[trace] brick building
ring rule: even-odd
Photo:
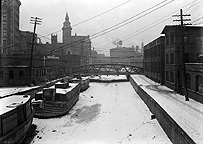
[[[155,74],[154,76],[153,65],[152,67],[153,62],[160,62],[161,66],[164,70],[164,80],[159,79],[168,87],[175,90],[179,93],[183,93],[183,77],[182,70],[183,66],[181,58],[182,56],[181,52],[182,44],[180,32],[180,26],[170,25],[165,26],[161,33],[165,35],[164,40],[165,45],[161,44],[164,49],[164,58],[160,56],[160,60],[156,58],[156,52],[148,52],[150,47],[152,48],[159,44],[155,40],[144,47],[144,55],[144,64],[145,74],[154,80],[158,80]],[[184,45],[185,53],[184,53],[186,69],[186,79],[189,97],[194,99],[202,103],[203,103],[203,46],[203,27],[199,26],[184,26]],[[150,66],[146,63],[151,63],[151,66]],[[151,58],[147,58],[149,54]],[[149,46],[154,44],[154,46]]]

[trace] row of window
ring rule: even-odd
[[[180,40],[180,36],[177,35],[179,35],[178,32],[174,33],[176,32],[171,32],[170,35],[166,35],[165,39],[165,43],[166,45],[175,44],[176,41],[178,43]],[[184,42],[189,42],[189,37],[187,32],[184,32]]]
[[[18,74],[14,74],[14,70],[9,70],[8,73],[6,71],[0,70],[0,79],[8,78],[7,77],[7,75],[9,79],[14,79],[14,75],[19,76],[17,77],[22,78],[24,75],[24,70],[20,70],[19,69]]]
[[[175,83],[175,75],[174,71],[166,71],[166,76],[165,74],[166,81],[170,82]],[[191,82],[191,78],[190,74],[187,73],[186,76],[187,81],[186,79],[187,82],[187,88],[190,88]]]
[[[203,77],[201,75],[197,75],[195,78],[196,84],[195,88],[196,86],[196,92],[203,93]],[[175,75],[174,71],[166,71],[165,75],[166,81],[173,83],[175,83]],[[187,73],[186,75],[187,87],[187,88],[191,88],[191,75]]]
[[[161,47],[160,46],[161,45],[157,46],[156,47],[145,50],[144,54],[144,58],[154,57],[159,56],[160,56],[161,52]]]
[[[15,75],[14,70],[9,70],[8,72],[3,70],[0,70],[0,79],[4,79],[5,77],[5,79],[9,78],[10,79],[14,79],[14,77],[23,78],[24,75],[25,77],[25,71],[23,70],[18,70],[18,74],[16,74]],[[33,74],[34,73],[36,77],[43,76],[45,76],[47,72],[47,70],[43,69],[36,69],[38,70],[33,70]]]
[[[47,69],[41,68],[43,69],[39,69],[33,70],[33,72],[34,76],[38,77],[43,76],[45,76],[47,72]]]

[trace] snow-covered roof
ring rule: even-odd
[[[11,96],[3,98],[0,99],[0,115],[4,114],[16,108],[16,107],[25,103],[30,99],[30,96],[18,95],[15,95]]]

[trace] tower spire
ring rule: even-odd
[[[67,13],[66,11],[65,21],[69,21],[68,11]]]
[[[63,22],[63,28],[62,26],[63,36],[63,43],[70,43],[71,41],[71,29],[72,31],[70,20],[69,22],[69,17],[67,11],[65,17],[65,22]]]

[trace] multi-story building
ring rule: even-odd
[[[144,46],[144,65],[144,74],[151,79],[162,84],[164,84],[165,78],[165,68],[164,64],[165,46],[165,38],[164,36],[160,36],[160,37],[156,39]]]
[[[30,57],[32,44],[33,34],[32,32],[24,31],[19,31],[19,8],[22,3],[18,0],[2,0],[1,3],[1,19],[0,56],[0,86],[13,86],[28,85],[29,79]],[[91,49],[91,42],[89,36],[71,36],[71,27],[67,13],[63,27],[63,43],[57,43],[57,35],[51,35],[51,44],[49,43],[44,44],[38,41],[37,34],[35,34],[35,42],[33,52],[32,71],[31,76],[31,82],[34,82],[36,84],[43,81],[47,79],[52,79],[63,76],[71,72],[71,67],[78,65],[83,65],[89,63],[90,59]]]
[[[0,43],[1,49],[0,51],[1,53],[12,54],[19,50],[19,45],[19,9],[21,4],[20,0],[2,0],[1,3],[1,25],[0,34],[1,32],[0,39]]]
[[[140,67],[143,67],[143,54],[138,51],[136,51],[134,46],[130,47],[118,47],[110,49],[110,53],[111,63],[116,63],[123,64],[132,65]]]
[[[144,74],[153,80],[161,83],[181,94],[184,94],[183,90],[184,86],[183,75],[183,65],[185,63],[186,69],[185,74],[186,72],[186,82],[188,93],[189,98],[192,98],[202,103],[203,103],[203,70],[202,72],[203,66],[203,27],[199,26],[184,26],[183,38],[181,34],[181,30],[180,26],[174,25],[165,26],[161,33],[165,35],[158,38],[144,46]],[[182,58],[183,58],[182,51],[184,45],[184,62],[183,64]],[[182,39],[184,42],[183,44]]]
[[[191,97],[203,103],[203,74],[202,70],[203,64],[203,27],[199,26],[185,26],[184,28],[183,37],[184,43],[182,43],[181,37],[180,26],[176,26],[172,25],[173,26],[165,26],[162,32],[160,33],[165,34],[165,85],[181,93],[184,86],[183,81],[183,77],[182,68],[183,70],[182,56],[183,56],[181,52],[182,47],[184,44],[184,55],[185,59],[184,59],[186,67],[186,79],[189,97]]]

